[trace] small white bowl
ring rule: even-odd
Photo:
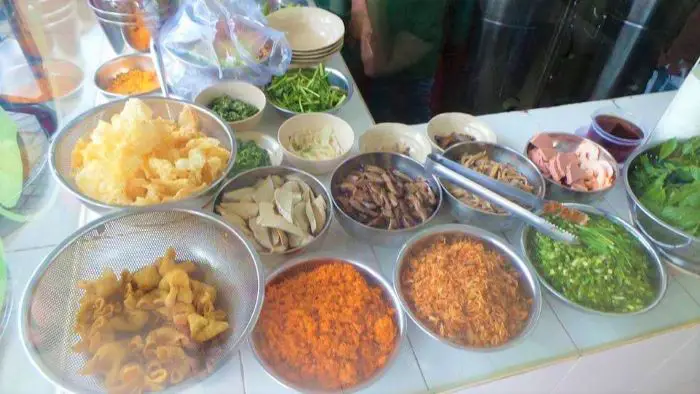
[[[259,146],[268,152],[271,162],[271,166],[278,166],[282,163],[284,154],[281,145],[271,136],[255,131],[243,131],[234,133],[235,138],[243,142],[248,141],[254,141]]]
[[[263,91],[252,84],[240,81],[222,81],[206,88],[197,95],[194,100],[195,104],[208,108],[210,103],[215,99],[224,95],[246,102],[260,109],[255,115],[238,121],[230,122],[225,122],[235,131],[244,131],[253,129],[258,125],[262,117],[267,101],[266,97]]]
[[[399,123],[379,123],[370,128],[361,135],[359,141],[359,149],[361,153],[378,152],[392,152],[406,154],[403,149],[408,148],[408,153],[407,155],[420,162],[425,162],[427,156],[431,151],[431,144],[427,137],[420,132],[407,125]]]
[[[324,113],[310,113],[306,114],[299,114],[285,121],[280,127],[278,133],[278,141],[282,147],[286,159],[288,163],[297,168],[315,175],[322,175],[330,172],[347,157],[354,143],[355,138],[353,129],[348,123],[336,116]],[[333,131],[341,149],[341,154],[333,159],[321,160],[316,160],[306,159],[296,155],[290,148],[290,140],[296,133],[308,130],[320,131],[325,127],[330,127]]]
[[[455,133],[469,135],[473,137],[478,142],[497,143],[497,136],[487,125],[474,116],[462,113],[442,113],[432,118],[429,122],[427,128],[428,139],[435,150],[439,152],[445,152],[435,141],[435,136],[446,136]]]

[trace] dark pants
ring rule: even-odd
[[[430,103],[433,84],[433,78],[420,79],[395,77],[387,77],[385,78],[372,78],[368,80],[367,88],[368,92],[364,97],[376,122],[396,122],[408,124],[416,124],[429,122],[431,116]]]

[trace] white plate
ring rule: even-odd
[[[446,136],[455,133],[469,135],[479,142],[497,143],[497,136],[488,126],[477,118],[471,115],[462,113],[443,113],[432,118],[429,122],[427,128],[427,132],[430,143],[436,151],[441,152],[445,151],[435,142],[435,136]]]
[[[343,22],[339,17],[332,13],[319,8],[311,7],[291,7],[281,9],[267,16],[269,28],[284,32],[292,50],[293,51],[314,51],[321,50],[330,46],[342,39],[345,32],[345,28]]]
[[[359,143],[359,149],[361,153],[376,152],[392,152],[405,154],[404,149],[408,147],[408,155],[421,163],[425,162],[427,156],[431,151],[431,146],[429,141],[422,133],[415,129],[404,124],[398,123],[380,123],[372,127],[360,136]]]
[[[283,152],[282,148],[275,138],[272,137],[257,131],[243,131],[239,132],[235,132],[235,138],[244,142],[247,141],[254,141],[259,146],[267,151],[270,157],[271,162],[271,166],[280,166],[283,160]]]

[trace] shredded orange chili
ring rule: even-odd
[[[416,316],[427,326],[439,335],[459,344],[476,347],[490,347],[499,346],[521,331],[529,315],[531,300],[523,291],[519,282],[519,273],[496,251],[486,249],[481,242],[460,236],[449,238],[441,236],[431,245],[410,255],[407,268],[402,272],[401,283],[404,293]]]
[[[370,287],[365,279],[352,265],[338,261],[330,261],[313,270],[298,274],[266,287],[265,300],[254,336],[260,355],[281,375],[290,381],[301,384],[305,387],[312,385],[316,388],[327,389],[349,388],[368,379],[385,365],[389,356],[395,348],[398,330],[394,320],[395,311],[388,303],[379,287]]]
[[[111,81],[107,90],[113,93],[128,95],[149,92],[156,89],[160,86],[155,72],[136,69],[132,69],[130,70],[119,74]]]

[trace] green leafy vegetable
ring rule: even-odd
[[[237,142],[238,148],[234,166],[232,170],[232,175],[238,174],[238,173],[252,169],[271,165],[271,160],[267,151],[259,146],[253,141],[248,141],[242,142],[238,139]]]
[[[534,262],[541,276],[552,286],[570,300],[578,304],[598,311],[623,313],[641,310],[652,302],[655,294],[650,275],[652,274],[648,257],[638,241],[621,226],[603,217],[593,216],[585,226],[572,223],[560,217],[550,216],[549,220],[562,228],[579,236],[580,244],[570,245],[554,240],[540,233],[536,233],[530,238]]]
[[[233,122],[242,120],[250,117],[259,112],[258,108],[241,100],[235,99],[225,95],[216,98],[207,106],[216,113],[223,119],[228,122]]]
[[[347,92],[338,87],[331,85],[323,64],[319,64],[315,69],[298,69],[289,71],[281,77],[274,77],[266,90],[271,101],[284,108],[298,113],[315,112],[324,112],[334,108],[342,103],[347,96]]]
[[[0,209],[3,207],[9,209],[14,208],[20,197],[23,185],[23,169],[18,139],[18,132],[17,125],[4,110],[0,107]],[[0,214],[6,211],[1,209]]]
[[[639,158],[639,163],[631,170],[630,183],[633,191],[643,205],[665,222],[694,236],[700,236],[700,137],[694,137],[688,140],[681,142],[675,139],[668,140],[657,149],[646,153]]]

